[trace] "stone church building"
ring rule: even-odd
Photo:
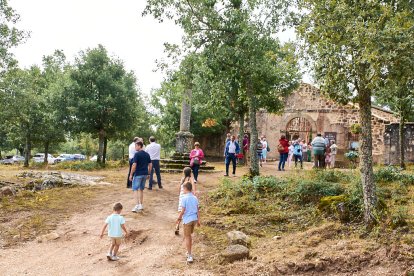
[[[280,135],[286,135],[289,140],[300,138],[309,143],[319,132],[330,140],[335,140],[338,147],[338,166],[343,166],[345,161],[344,154],[352,149],[358,150],[360,134],[351,134],[351,126],[359,123],[358,106],[353,104],[342,105],[335,102],[322,95],[319,89],[308,84],[303,84],[286,99],[284,110],[279,114],[272,114],[262,109],[257,115],[258,136],[265,135],[269,143],[271,150],[268,154],[269,159],[279,159],[279,154],[276,149]],[[397,164],[399,155],[398,148],[398,119],[392,112],[376,107],[372,107],[373,158],[375,163],[386,164]],[[414,124],[407,124],[406,133],[406,157],[409,162],[414,162]],[[220,139],[209,139],[204,146],[208,156],[221,156],[225,138],[220,137]],[[223,140],[219,149],[211,144],[219,141]],[[232,133],[238,133],[239,126],[235,124]],[[245,130],[248,134],[249,130],[246,122]]]

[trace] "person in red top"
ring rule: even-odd
[[[279,171],[283,170],[284,172],[285,163],[287,159],[289,150],[288,147],[289,147],[289,143],[285,136],[286,135],[282,135],[279,141],[278,149],[280,154],[280,159],[279,163],[278,168]]]

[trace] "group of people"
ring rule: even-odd
[[[337,146],[334,140],[329,141],[326,137],[324,138],[321,134],[317,134],[317,136],[311,142],[307,143],[299,138],[295,140],[289,141],[287,140],[285,135],[282,135],[279,141],[278,150],[280,154],[280,158],[278,168],[279,171],[283,171],[286,163],[290,168],[293,159],[295,163],[295,167],[296,169],[299,163],[301,169],[303,169],[303,162],[306,161],[311,162],[313,154],[314,158],[314,168],[335,168],[335,163],[337,151]]]
[[[187,262],[193,262],[192,250],[192,234],[196,225],[200,226],[199,206],[197,196],[197,186],[198,172],[205,155],[197,141],[190,153],[190,167],[185,167],[179,187],[178,208],[179,214],[176,223],[175,234],[179,234],[180,224],[183,223]],[[132,189],[136,205],[131,212],[138,212],[143,210],[143,190],[145,189],[146,179],[149,179],[148,190],[152,190],[154,171],[157,177],[158,189],[164,189],[161,182],[160,163],[161,147],[152,135],[149,139],[150,144],[145,147],[142,138],[135,137],[129,148],[129,160],[130,168],[128,174],[127,187]],[[303,169],[303,161],[308,159],[313,152],[314,158],[314,168],[334,167],[337,148],[335,141],[329,141],[318,134],[311,143],[307,144],[300,139],[289,141],[282,135],[277,146],[280,156],[278,171],[284,171],[286,161],[289,167],[293,156],[295,161],[295,168],[299,164]],[[120,215],[123,208],[122,203],[116,203],[113,207],[113,214],[107,217],[100,236],[102,238],[107,228],[111,243],[107,256],[108,260],[115,261],[120,259],[117,255],[122,239],[122,230],[127,237],[128,232],[125,226],[125,219]],[[232,175],[235,177],[238,155],[243,148],[244,157],[248,156],[249,144],[247,135],[244,136],[242,148],[239,145],[236,136],[228,134],[225,145],[224,153],[226,169],[225,176],[229,176],[229,166],[232,162]],[[256,149],[260,165],[265,161],[270,148],[265,136],[262,136],[256,145]]]
[[[145,147],[142,138],[135,137],[129,147],[129,169],[127,183],[127,187],[132,189],[136,205],[131,212],[139,212],[144,209],[143,202],[143,192],[146,185],[146,179],[149,179],[148,190],[152,190],[154,171],[157,177],[158,188],[163,189],[161,181],[160,164],[161,146],[156,141],[155,137],[151,136],[149,139],[150,144]],[[182,221],[184,228],[184,237],[187,250],[186,257],[188,262],[194,262],[191,251],[192,245],[192,236],[195,225],[200,225],[198,202],[196,195],[196,186],[199,168],[204,157],[204,153],[200,148],[200,144],[196,142],[193,149],[190,154],[190,166],[183,169],[183,177],[180,182],[178,202],[178,211],[179,213],[176,224],[175,234],[179,234],[179,226]],[[123,237],[122,230],[127,237],[128,232],[125,226],[125,220],[121,214],[123,207],[121,203],[115,203],[113,207],[113,213],[108,216],[102,229],[100,237],[102,238],[107,228],[111,243],[107,256],[107,260],[114,261],[120,260],[117,254]]]

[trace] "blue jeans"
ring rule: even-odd
[[[233,165],[233,174],[235,174],[236,170],[236,157],[235,153],[228,153],[226,157],[225,163],[226,167],[226,175],[230,174],[229,173],[229,165],[231,161]]]
[[[294,155],[295,164],[295,168],[297,167],[297,163],[299,160],[301,168],[303,168],[303,157],[300,155]]]
[[[195,182],[196,180],[197,182],[198,177],[198,173],[200,165],[193,164],[192,169]]]
[[[149,186],[150,190],[152,188],[153,180],[154,170],[157,177],[158,186],[161,187],[162,187],[161,179],[160,168],[160,160],[153,160],[151,161],[152,165],[152,168],[149,180]]]
[[[286,160],[287,162],[288,153],[281,153],[280,155],[280,159],[278,167],[278,170],[280,170],[284,169],[285,165]]]
[[[145,186],[145,182],[146,182],[147,175],[137,175],[139,176],[134,176],[132,183],[132,190],[135,191],[140,190],[144,190]]]

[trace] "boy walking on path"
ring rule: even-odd
[[[198,203],[198,199],[193,195],[192,190],[192,186],[191,182],[186,182],[183,187],[184,189],[184,196],[182,199],[182,209],[180,213],[176,223],[178,224],[183,221],[185,243],[187,251],[187,263],[193,263],[192,250],[192,235],[196,224],[200,227],[199,207]]]
[[[120,259],[117,255],[122,239],[122,229],[127,237],[128,232],[125,226],[125,221],[124,217],[120,215],[121,211],[122,211],[123,207],[121,203],[116,203],[113,207],[113,214],[107,217],[105,221],[105,224],[101,232],[100,238],[102,239],[105,231],[108,226],[108,235],[111,240],[111,245],[107,257],[108,260],[116,261]]]
[[[132,182],[132,189],[134,194],[134,198],[136,205],[132,210],[132,212],[136,212],[140,211],[144,209],[143,204],[143,191],[145,187],[145,182],[152,170],[152,165],[150,157],[148,153],[143,150],[143,142],[139,141],[135,143],[136,152],[134,156],[134,162],[132,166],[129,178]]]

